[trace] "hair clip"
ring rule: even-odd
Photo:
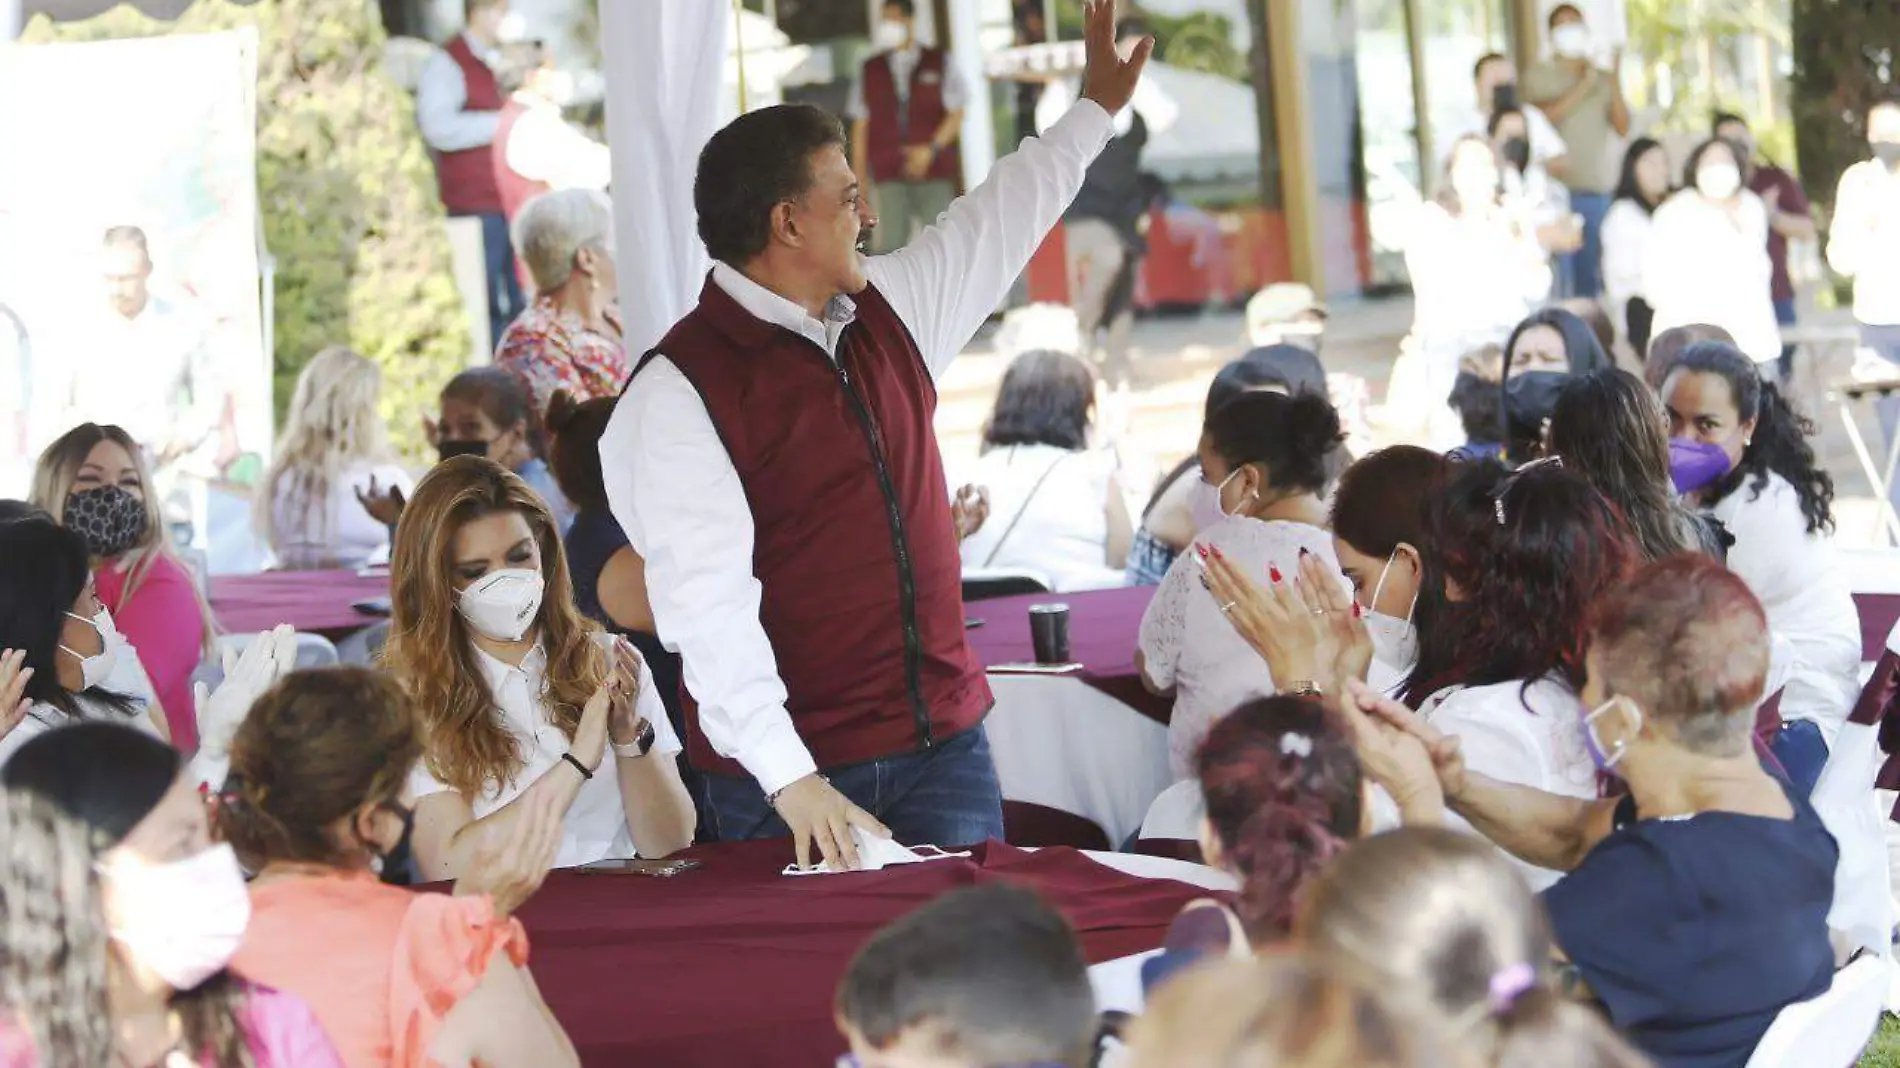
[[[1562,456],[1552,455],[1525,463],[1506,476],[1493,491],[1494,510],[1496,522],[1500,527],[1506,525],[1506,520],[1504,500],[1510,489],[1519,478],[1531,471],[1546,466],[1563,469]]]
[[[1530,963],[1519,963],[1499,970],[1490,979],[1488,985],[1488,1004],[1493,1014],[1509,1011],[1518,999],[1535,987],[1537,980],[1536,971]]]
[[[1290,733],[1282,736],[1278,747],[1282,755],[1297,755],[1303,758],[1310,757],[1313,749],[1313,744],[1309,737],[1299,734]]]

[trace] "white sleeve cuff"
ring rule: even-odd
[[[781,708],[768,711],[762,710],[755,715],[770,715],[774,721],[761,732],[764,736],[746,751],[732,755],[758,783],[765,794],[773,794],[796,782],[817,772],[817,767],[809,751],[797,734],[788,714]]]

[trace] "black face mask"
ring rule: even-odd
[[[415,819],[415,810],[392,800],[382,807],[399,817],[403,826],[399,839],[387,852],[380,854],[380,879],[384,884],[406,886],[410,884],[411,848]]]
[[[1504,386],[1504,403],[1508,429],[1524,436],[1540,436],[1545,423],[1552,415],[1559,396],[1571,378],[1569,372],[1547,371],[1532,371],[1513,375]]]
[[[1517,86],[1513,83],[1502,83],[1494,86],[1492,96],[1492,114],[1518,109]]]
[[[491,443],[478,440],[458,440],[443,438],[438,441],[439,460],[444,461],[462,455],[487,456]]]
[[[1870,144],[1875,159],[1891,170],[1900,167],[1900,142],[1877,141]]]
[[[82,536],[91,555],[100,558],[115,558],[141,543],[147,531],[147,514],[144,502],[123,488],[113,485],[82,490],[69,496],[64,510],[63,525]]]
[[[1508,163],[1521,173],[1527,170],[1530,159],[1530,148],[1528,140],[1522,137],[1513,137],[1506,140],[1501,147],[1501,153]]]

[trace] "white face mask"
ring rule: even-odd
[[[907,42],[909,35],[908,29],[903,23],[890,20],[880,20],[873,34],[873,44],[878,50],[885,51],[902,48]]]
[[[970,852],[947,853],[934,846],[920,846],[913,850],[895,841],[873,835],[855,825],[851,830],[861,864],[860,871],[873,871],[895,866],[971,856]],[[819,863],[808,869],[800,869],[795,863],[783,869],[783,874],[797,876],[839,873]]]
[[[1213,505],[1221,519],[1231,518],[1242,514],[1237,509],[1230,513],[1224,503],[1223,495],[1225,487],[1241,474],[1243,468],[1236,467],[1218,486],[1211,487],[1213,491]],[[1249,491],[1242,498],[1243,502],[1249,497],[1257,495],[1255,491]]]
[[[459,594],[456,606],[463,619],[479,634],[492,640],[512,642],[521,640],[533,626],[544,596],[544,578],[538,570],[517,568],[493,571],[476,581]]]
[[[239,946],[252,911],[240,865],[230,844],[219,844],[185,859],[152,865],[125,862],[109,865],[102,872],[111,881],[115,918],[110,935],[137,962],[179,992],[194,989],[226,967]]]
[[[1189,505],[1190,516],[1196,535],[1222,521],[1223,514],[1217,489],[1199,476],[1198,469],[1193,476],[1195,480],[1191,493]]]
[[[1407,673],[1417,661],[1418,635],[1412,621],[1418,595],[1415,591],[1405,619],[1400,619],[1379,612],[1374,608],[1367,611],[1364,620],[1376,660],[1401,674]],[[1377,604],[1384,584],[1397,557],[1396,549],[1389,557],[1376,583],[1371,599],[1373,605]]]
[[[101,652],[88,658],[63,644],[57,648],[80,661],[83,681],[82,689],[89,689],[102,685],[113,673],[119,661],[124,640],[107,609],[101,605],[99,612],[90,619],[71,612],[65,613],[69,617],[88,624],[94,628],[101,640]]]
[[[1735,164],[1718,162],[1705,165],[1697,171],[1696,188],[1705,195],[1714,199],[1723,200],[1732,196],[1740,189],[1741,183],[1739,168]]]
[[[1551,33],[1551,44],[1553,52],[1560,57],[1573,59],[1585,57],[1590,49],[1591,40],[1588,27],[1580,22],[1570,22],[1556,28]]]

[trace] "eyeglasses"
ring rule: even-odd
[[[1492,492],[1496,522],[1501,527],[1506,525],[1505,498],[1512,486],[1524,475],[1539,468],[1552,467],[1560,470],[1564,467],[1561,456],[1551,455],[1522,465],[1499,482]]]

